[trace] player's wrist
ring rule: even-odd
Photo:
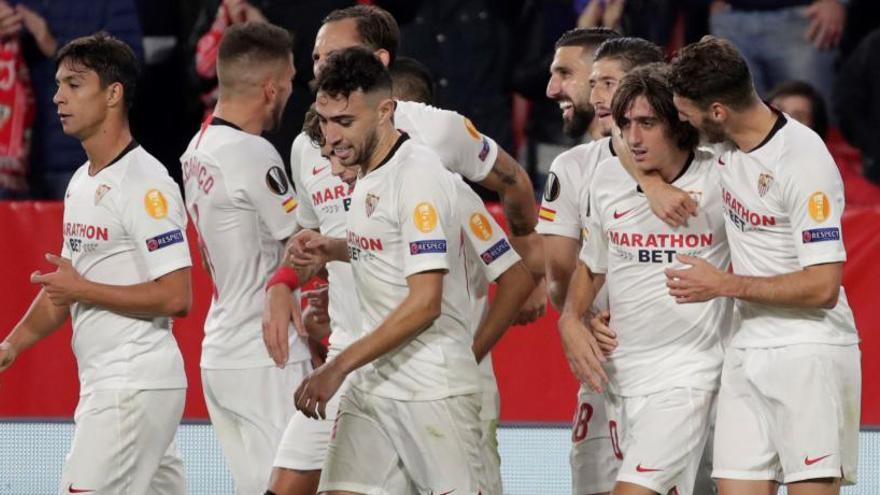
[[[723,297],[740,298],[742,293],[742,278],[728,272],[722,272],[721,282],[719,285],[719,296]]]
[[[280,285],[286,287],[291,291],[295,290],[298,287],[300,283],[298,274],[296,270],[286,265],[282,265],[270,278],[267,282],[266,289],[268,291],[274,287]]]

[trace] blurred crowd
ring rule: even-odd
[[[880,182],[880,17],[880,1],[861,0],[441,0],[0,0],[0,199],[60,199],[74,170],[86,160],[78,141],[63,134],[53,101],[56,51],[71,39],[103,30],[131,45],[143,62],[132,118],[134,136],[180,180],[179,155],[216,100],[216,49],[225,28],[236,23],[269,21],[293,33],[296,74],[293,93],[279,130],[267,137],[287,162],[291,144],[312,101],[312,43],[323,18],[329,11],[357,3],[373,3],[394,14],[402,28],[401,54],[421,62],[433,77],[433,104],[462,113],[506,149],[516,151],[539,189],[552,158],[575,143],[563,133],[558,105],[544,95],[555,40],[570,27],[605,26],[654,41],[672,51],[709,33],[731,40],[747,56],[758,90],[765,99],[824,136],[841,135],[861,152],[860,174],[876,183]]]

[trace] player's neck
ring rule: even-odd
[[[261,135],[264,130],[264,118],[259,112],[255,111],[254,106],[246,102],[236,101],[226,101],[220,100],[216,106],[213,115],[233,124],[237,126],[243,131],[250,134]]]
[[[388,155],[396,144],[402,134],[390,124],[387,128],[384,128],[379,131],[378,141],[376,146],[368,161],[368,165],[365,169],[364,175],[368,174],[387,161]]]
[[[742,112],[737,114],[731,119],[729,131],[730,138],[740,150],[747,152],[751,151],[764,141],[773,128],[777,119],[777,115],[765,104],[761,101]]]
[[[671,183],[679,176],[686,165],[690,156],[690,152],[682,150],[674,146],[674,150],[664,157],[663,163],[658,164],[656,169],[665,182]]]
[[[122,118],[122,122],[106,120],[95,133],[85,139],[81,143],[89,161],[89,175],[95,175],[110,164],[132,141],[132,137],[127,119]]]

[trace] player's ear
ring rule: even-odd
[[[718,122],[722,122],[726,121],[729,116],[729,109],[723,104],[719,102],[712,102],[709,107],[709,114],[714,121]]]
[[[109,107],[114,107],[124,104],[124,89],[123,85],[119,82],[115,82],[108,85],[107,90],[107,103]]]
[[[380,121],[384,122],[387,120],[392,120],[395,108],[397,103],[394,99],[390,98],[384,98],[379,104],[378,109],[379,113]]]
[[[374,55],[380,60],[385,67],[387,67],[390,65],[391,57],[390,53],[385,49],[379,49],[374,51]]]

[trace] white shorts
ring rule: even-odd
[[[483,461],[484,476],[482,495],[501,495],[503,491],[501,475],[501,460],[498,448],[497,433],[498,419],[482,420],[481,421],[481,440],[480,449]]]
[[[351,386],[341,399],[339,414],[321,477],[319,492],[339,490],[371,495],[395,495],[401,493],[453,493],[457,495],[478,494],[485,476],[480,448],[481,433],[479,416],[480,394],[465,395],[430,401],[401,401],[375,396]]]
[[[611,429],[607,418],[604,394],[596,393],[582,385],[578,393],[578,403],[574,416],[572,428],[572,445],[570,453],[570,460],[572,475],[572,494],[583,495],[610,492],[614,485],[620,458],[615,453],[611,438]]]
[[[147,493],[161,495],[183,495],[185,491],[185,478],[182,463],[174,440],[182,415],[185,399],[185,389],[161,390],[99,390],[81,397],[74,416],[75,430],[72,445],[64,465],[58,494],[85,492],[107,495],[139,495]]]
[[[342,396],[348,388],[348,383],[347,379],[334,396],[327,402],[325,410],[326,419],[312,419],[305,416],[300,411],[296,411],[285,429],[277,451],[273,465],[277,467],[301,471],[321,470],[324,464],[335,420],[338,416],[339,404]]]
[[[821,478],[842,478],[843,484],[855,484],[857,475],[861,385],[860,352],[857,345],[843,346],[816,344],[802,344],[773,348],[727,349],[723,368],[716,427],[713,478],[749,480],[772,480],[785,483]]]
[[[606,399],[609,421],[612,426],[612,443],[617,446],[617,438],[621,440],[616,451],[623,454],[616,480],[636,484],[662,494],[675,490],[678,495],[694,495],[694,485],[709,432],[710,415],[715,397],[715,392],[686,388],[673,388],[645,396],[625,397],[608,394]]]
[[[311,367],[308,361],[287,364],[285,368],[269,367],[249,369],[202,369],[201,374],[206,404],[213,427],[217,435],[236,486],[236,493],[249,495],[264,492],[268,485],[278,444],[287,425],[295,410],[293,395],[297,387]]]

